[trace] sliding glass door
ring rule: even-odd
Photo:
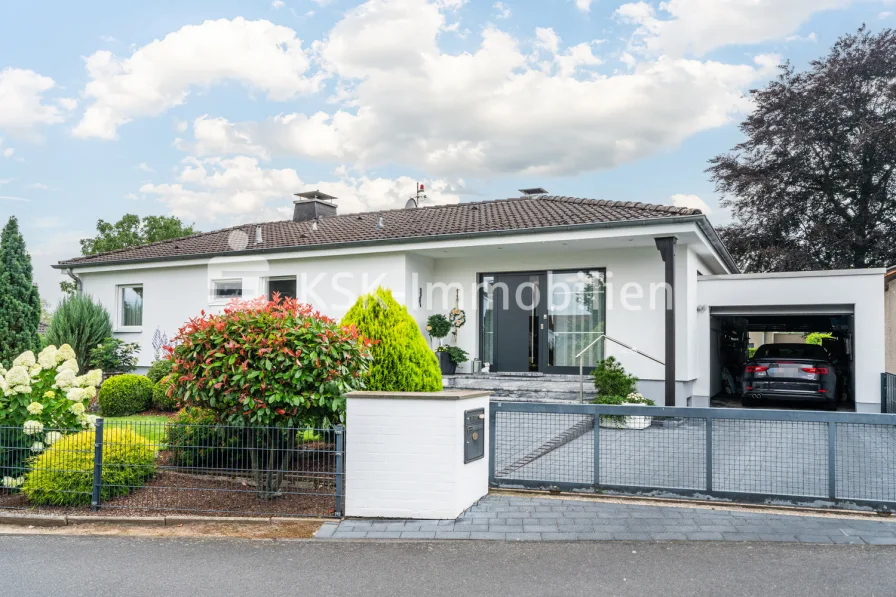
[[[577,372],[579,363],[575,356],[605,333],[606,294],[605,289],[605,270],[596,269],[582,271],[548,272],[548,345],[545,371],[560,373]],[[603,356],[603,341],[599,341],[588,349],[583,356],[584,370],[590,370]]]

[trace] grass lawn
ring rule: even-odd
[[[164,442],[166,433],[165,432],[166,425],[171,421],[168,417],[160,415],[138,415],[122,417],[110,417],[104,418],[104,424],[106,427],[127,425],[135,432],[156,444]]]

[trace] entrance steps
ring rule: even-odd
[[[460,374],[443,376],[443,385],[445,389],[484,390],[492,392],[492,399],[540,402],[544,401],[579,402],[579,375],[531,373],[479,373],[477,374]],[[584,402],[590,402],[596,395],[590,376],[585,375]]]

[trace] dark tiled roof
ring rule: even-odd
[[[320,219],[317,230],[313,231],[311,222],[282,221],[243,225],[172,240],[62,261],[57,267],[139,261],[166,260],[241,252],[323,246],[357,242],[388,242],[403,239],[420,239],[453,235],[486,235],[509,231],[641,220],[655,220],[669,217],[701,214],[699,210],[671,206],[554,196],[539,196],[416,208],[346,214]],[[261,227],[262,243],[256,244],[256,227]],[[384,224],[382,229],[375,228],[380,215]]]

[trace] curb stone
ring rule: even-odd
[[[66,517],[68,525],[91,524],[95,524],[98,522],[109,524],[151,526],[165,526],[166,521],[165,517],[136,517],[114,516],[107,517],[89,516],[77,516],[71,515]],[[0,518],[0,522],[2,522],[3,518]]]
[[[131,517],[125,516],[49,515],[20,515],[0,513],[0,525],[44,527],[58,527],[70,525],[93,524],[127,525],[142,526],[172,526],[176,525],[218,523],[231,524],[266,524],[335,523],[339,523],[338,519],[272,517],[224,517],[202,516]]]
[[[53,527],[64,526],[68,525],[66,516],[40,516],[26,515],[22,516],[16,515],[0,515],[0,524],[5,524],[17,526]]]

